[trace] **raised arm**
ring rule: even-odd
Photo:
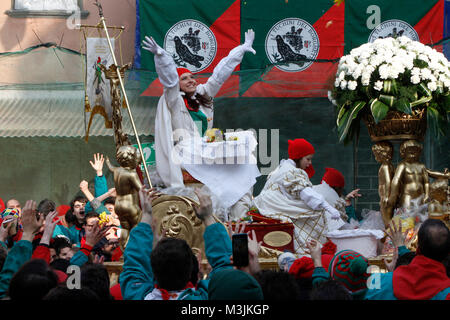
[[[155,40],[151,37],[146,36],[142,43],[142,48],[154,54],[155,68],[158,75],[160,81],[164,87],[164,94],[166,98],[168,107],[172,106],[179,97],[179,77],[176,69],[176,65],[171,55],[157,44]]]
[[[252,47],[255,36],[254,30],[250,29],[245,34],[245,42],[231,50],[229,54],[218,63],[214,70],[212,75],[204,85],[200,84],[197,88],[197,93],[201,95],[207,95],[212,98],[216,95],[220,88],[223,84],[231,75],[234,70],[241,62],[245,53],[250,52],[256,55],[256,51]]]

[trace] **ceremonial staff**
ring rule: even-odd
[[[152,185],[147,166],[146,165],[144,155],[142,148],[137,130],[133,119],[130,107],[122,78],[120,72],[120,68],[117,66],[116,70],[126,105],[129,116],[136,138],[137,143],[141,156],[143,165],[145,172],[150,188],[152,188]],[[102,7],[98,0],[94,4],[99,8],[100,23],[102,25],[106,35],[111,54],[115,65],[118,66],[118,65],[112,45],[104,16]]]

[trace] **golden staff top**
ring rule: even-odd
[[[142,148],[137,130],[133,119],[123,81],[120,72],[120,68],[117,68],[117,73],[121,88],[127,108],[131,123],[134,131],[141,156],[143,165],[145,172],[150,188],[152,188],[152,185],[147,166],[146,165],[144,155]],[[103,15],[103,10],[101,5],[98,0],[93,4],[98,7],[99,11],[100,21],[98,25],[92,27],[96,28],[100,28],[100,24],[102,26],[105,32],[107,39],[110,51],[115,65],[118,66],[118,65],[113,48],[111,42],[108,30],[108,28],[119,29],[124,29],[124,27],[108,27],[106,24],[105,19]]]

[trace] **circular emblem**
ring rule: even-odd
[[[292,238],[287,232],[281,231],[274,231],[267,233],[263,238],[263,242],[273,247],[282,247],[287,245],[292,242]]]
[[[215,57],[217,52],[217,42],[213,32],[203,23],[196,20],[188,19],[180,21],[171,27],[165,35],[164,44],[164,49],[172,55],[175,61],[178,66],[187,68],[193,72],[198,72],[204,70],[211,64]]]
[[[373,42],[380,38],[396,37],[405,36],[415,41],[419,41],[419,37],[417,33],[413,27],[406,22],[399,20],[388,20],[381,23],[375,28],[374,28],[369,37],[368,42]]]
[[[267,56],[270,61],[277,64],[276,67],[281,70],[289,72],[294,72],[303,71],[313,64],[314,60],[318,54],[320,45],[318,36],[314,28],[307,21],[297,18],[287,18],[276,23],[270,30],[266,37],[265,46]]]

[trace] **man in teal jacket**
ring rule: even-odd
[[[131,231],[128,243],[124,253],[124,263],[122,272],[119,280],[124,300],[182,300],[208,300],[208,280],[200,280],[195,289],[191,286],[186,275],[190,275],[191,269],[188,262],[192,253],[189,247],[184,250],[187,254],[185,258],[186,264],[181,266],[181,258],[175,258],[183,255],[183,250],[179,249],[176,253],[174,247],[183,247],[184,240],[172,239],[164,239],[159,242],[152,229],[152,216],[151,201],[155,196],[154,190],[149,193],[145,190],[141,190],[140,194],[141,204],[143,211],[141,222]],[[231,269],[230,258],[232,254],[231,241],[225,227],[220,223],[216,223],[212,214],[212,205],[210,197],[197,191],[196,192],[200,202],[200,207],[196,209],[197,216],[202,220],[206,227],[203,235],[205,243],[205,253],[212,270],[211,274],[224,269]],[[166,261],[164,265],[157,265],[162,259],[155,261],[163,245],[166,251],[173,250],[173,254],[166,254]],[[173,284],[171,288],[167,287],[167,279],[174,279],[184,277],[183,283]],[[173,248],[169,248],[171,245],[170,240],[173,244]]]

